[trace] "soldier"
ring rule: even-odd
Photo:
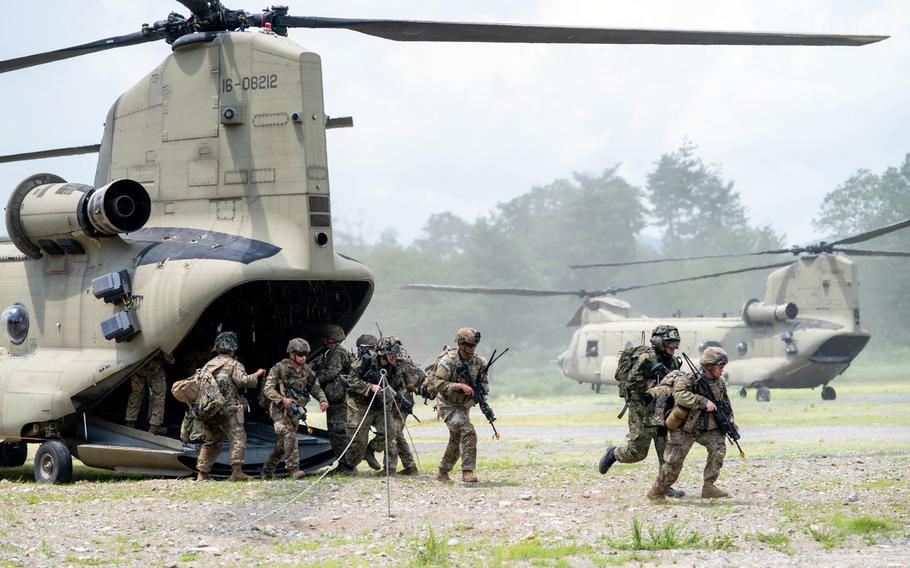
[[[625,398],[628,405],[628,420],[629,430],[625,446],[609,446],[599,463],[598,471],[605,475],[614,462],[625,463],[634,463],[646,459],[653,439],[660,467],[664,464],[664,454],[666,443],[666,429],[653,423],[653,400],[647,392],[658,384],[667,374],[680,368],[682,362],[674,354],[680,343],[680,336],[677,327],[666,325],[659,325],[653,330],[650,340],[651,346],[638,354],[629,371]],[[679,498],[684,496],[684,492],[670,487],[667,495]]]
[[[263,479],[272,478],[282,454],[285,456],[285,468],[293,479],[299,479],[305,475],[299,468],[299,452],[298,441],[296,436],[300,419],[292,410],[292,405],[297,404],[301,409],[305,407],[311,395],[319,401],[319,409],[324,412],[331,407],[311,369],[305,364],[310,350],[309,343],[300,337],[289,340],[286,352],[289,356],[273,366],[270,370],[263,388],[264,395],[270,400],[269,413],[273,421],[276,435],[276,447],[262,468]]]
[[[414,398],[412,393],[416,392],[425,377],[424,371],[412,360],[403,347],[400,338],[389,336],[390,341],[401,349],[398,360],[398,365],[403,369],[405,380],[405,389],[400,392],[411,409],[413,409]],[[394,442],[399,457],[404,467],[397,474],[409,476],[419,475],[419,470],[417,464],[405,435],[404,427],[407,417],[402,408],[396,406],[402,425]],[[365,460],[370,467],[375,470],[381,470],[382,467],[376,459],[375,452],[384,452],[385,444],[385,439],[380,431],[369,443],[365,455]]]
[[[664,455],[665,459],[655,483],[647,494],[648,499],[663,501],[669,487],[677,480],[686,457],[694,442],[698,442],[707,449],[708,455],[703,477],[702,498],[714,498],[727,497],[728,493],[715,485],[721,469],[726,450],[724,434],[720,431],[714,415],[715,405],[704,396],[705,392],[696,382],[696,377],[689,373],[684,373],[675,381],[674,394],[676,406],[689,411],[681,427],[671,432]],[[715,400],[729,408],[731,421],[734,415],[722,376],[728,360],[726,352],[720,347],[709,347],[702,353],[700,373],[706,377]],[[734,421],[733,426],[739,430]],[[674,409],[674,415],[679,409]]]
[[[343,376],[349,374],[352,361],[352,355],[340,345],[345,338],[344,330],[339,325],[328,325],[323,328],[323,343],[325,351],[315,363],[314,372],[329,404],[326,418],[330,443],[336,459],[341,455],[348,442],[346,427],[345,380]]]
[[[161,435],[167,434],[167,428],[163,426],[166,391],[166,377],[163,367],[163,355],[158,354],[132,375],[131,382],[131,389],[126,410],[125,421],[126,426],[134,428],[141,408],[145,391],[150,391],[148,410],[149,433]]]
[[[378,432],[386,433],[391,441],[396,438],[402,424],[394,408],[393,395],[386,391],[386,406],[383,405],[383,394],[379,385],[382,370],[386,371],[387,384],[397,392],[404,390],[404,376],[397,363],[400,347],[385,338],[379,342],[375,352],[375,358],[364,356],[353,363],[348,377],[347,398],[347,425],[348,437],[353,439],[347,452],[336,467],[335,473],[352,473],[364,456],[368,443],[369,429],[374,426]],[[390,444],[386,464],[390,475],[396,473],[394,469],[397,459],[397,448],[395,444]]]
[[[437,410],[440,418],[445,421],[450,433],[447,447],[439,465],[437,480],[447,483],[453,482],[449,475],[460,455],[462,471],[462,482],[475,484],[478,480],[474,473],[476,464],[477,436],[469,415],[470,408],[476,403],[473,399],[474,389],[466,383],[465,373],[470,375],[481,395],[485,396],[488,391],[488,378],[480,375],[487,361],[474,353],[482,335],[473,328],[466,327],[458,330],[455,339],[458,348],[446,352],[438,361],[434,374],[427,378],[429,389],[438,396]]]
[[[207,479],[212,466],[220,451],[225,434],[230,439],[230,447],[231,481],[244,481],[252,478],[241,471],[246,447],[246,434],[244,426],[244,399],[239,392],[239,388],[251,388],[257,386],[258,380],[265,373],[265,369],[259,369],[251,375],[247,375],[243,365],[233,357],[239,346],[237,335],[233,332],[222,332],[215,338],[214,349],[218,355],[205,364],[205,368],[212,373],[224,398],[223,415],[223,422],[213,421],[211,426],[204,424],[205,442],[200,452],[197,467],[200,479]]]

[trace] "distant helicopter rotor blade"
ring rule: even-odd
[[[905,220],[845,238],[829,243],[828,246],[835,246],[845,244],[853,244],[863,242],[904,228],[910,226],[910,218]]]
[[[115,36],[88,43],[52,51],[41,53],[0,61],[0,73],[4,73],[47,63],[76,57],[96,52],[150,42],[165,38],[164,34],[153,28],[147,28],[142,31],[120,36]]]
[[[910,251],[889,251],[875,250],[853,249],[836,249],[834,251],[856,256],[879,257],[910,257]]]
[[[5,163],[32,160],[46,158],[79,155],[100,152],[100,144],[55,149],[31,152],[0,156],[0,163]]]
[[[684,257],[662,258],[647,260],[627,261],[570,265],[569,268],[574,269],[583,269],[599,267],[614,267],[675,262],[710,259],[721,258],[733,258],[763,255],[789,254],[793,252],[791,249],[779,249],[747,253],[735,253],[697,256]]]
[[[400,287],[400,289],[430,291],[437,291],[470,294],[532,296],[538,297],[555,296],[570,296],[585,297],[609,294],[611,291],[562,290],[547,290],[520,288],[501,288],[477,286],[438,285],[430,284],[409,284]]]
[[[613,293],[618,293],[640,289],[655,287],[679,283],[719,277],[729,275],[761,270],[766,270],[784,267],[793,264],[793,262],[784,262],[775,264],[749,267],[740,269],[677,279],[649,283],[624,287],[616,287],[611,289]]]
[[[277,22],[280,26],[298,28],[347,29],[395,41],[520,43],[599,44],[729,45],[775,45],[858,46],[880,41],[890,36],[870,35],[857,35],[706,31],[606,28],[428,21],[309,17],[284,16],[280,15]],[[254,23],[258,16],[252,15],[249,20]]]

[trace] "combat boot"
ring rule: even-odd
[[[682,490],[680,490],[672,487],[667,490],[667,497],[674,498],[681,498],[685,496],[685,492]]]
[[[305,477],[306,473],[296,468],[288,468],[287,470],[291,478],[295,480],[298,480]]]
[[[168,431],[167,428],[161,425],[150,425],[148,431],[153,434],[158,435],[166,435]]]
[[[398,472],[399,475],[406,476],[415,476],[419,475],[419,471],[416,465],[407,466]]]
[[[232,472],[230,476],[229,480],[233,482],[246,481],[253,479],[252,477],[242,472],[242,464],[232,464],[231,467]]]
[[[387,475],[387,471],[384,467],[375,473],[375,475],[379,476],[383,476],[383,477]],[[397,475],[397,471],[393,469],[388,471],[388,475],[391,476],[395,476]]]
[[[329,471],[326,475],[332,476],[337,475],[356,475],[356,468],[355,468],[343,463],[338,463],[338,465],[333,469]]]
[[[275,468],[267,464],[261,469],[260,479],[265,480],[270,480],[274,478],[275,474]]]
[[[211,477],[209,473],[198,470],[197,472],[197,476],[195,480],[195,481],[199,482],[200,481],[207,481],[211,480]]]
[[[464,470],[462,473],[462,483],[476,483],[480,480],[474,475],[473,471],[469,470]]]
[[[136,426],[136,421],[134,420],[128,420],[124,423],[127,427],[131,428],[135,428]]]
[[[367,450],[364,455],[364,459],[369,467],[374,470],[380,471],[382,467],[376,458],[374,452],[368,449]]]
[[[666,498],[666,490],[665,490],[657,484],[653,484],[651,488],[646,495],[648,499],[654,502],[665,502]]]
[[[610,445],[607,449],[605,453],[600,460],[598,466],[598,470],[601,475],[606,474],[610,468],[616,461],[614,453],[617,446]]]
[[[703,486],[701,496],[703,498],[720,498],[729,497],[729,494],[716,486],[714,483],[705,483]]]
[[[444,483],[453,483],[453,481],[449,475],[449,472],[442,469],[439,469],[435,479]]]

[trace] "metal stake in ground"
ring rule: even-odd
[[[391,510],[390,485],[390,466],[389,443],[388,421],[387,390],[388,386],[387,371],[384,369],[380,369],[380,387],[382,391],[383,401],[384,436],[385,448],[385,452],[384,461],[386,478],[387,508],[387,514],[389,518],[393,517]]]

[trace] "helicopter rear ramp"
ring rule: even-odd
[[[179,477],[193,475],[201,444],[185,444],[174,438],[154,434],[94,417],[86,420],[86,441],[76,446],[76,457],[87,466],[127,473],[136,473],[169,477]],[[244,469],[247,473],[258,474],[275,446],[275,435],[272,426],[256,422],[248,422],[246,426],[247,440]],[[297,433],[302,470],[311,471],[331,464],[334,459],[325,431],[314,429],[314,434]],[[229,445],[226,441],[214,465],[211,474],[216,477],[227,477],[230,473]],[[278,476],[287,472],[279,469]]]

